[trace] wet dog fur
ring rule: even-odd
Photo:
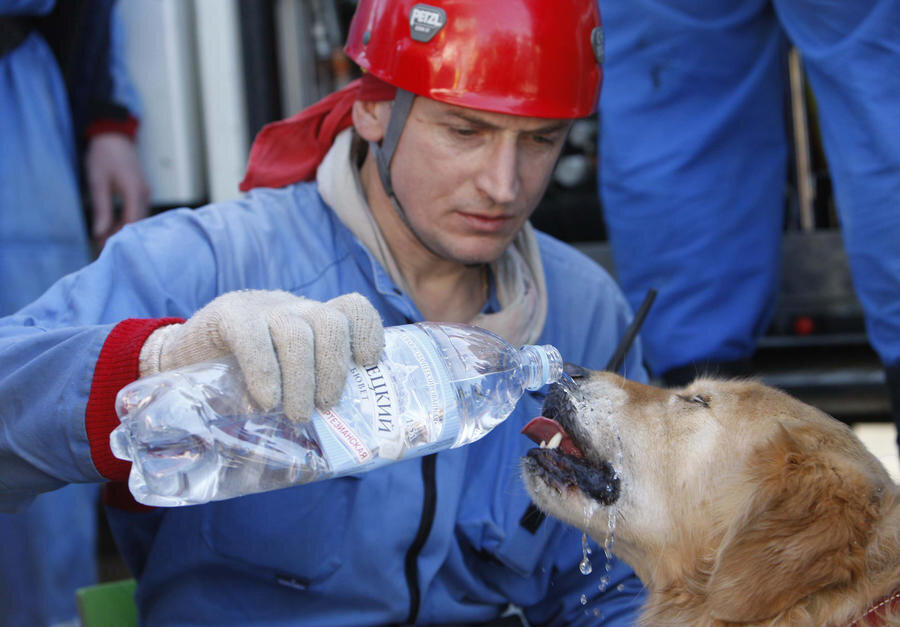
[[[878,460],[871,455],[846,425],[781,392],[754,381],[698,380],[683,389],[666,390],[631,382],[609,373],[582,371],[572,391],[553,385],[544,406],[544,415],[560,423],[582,454],[582,458],[546,448],[533,449],[523,461],[523,479],[534,501],[545,512],[584,530],[602,545],[608,533],[608,506],[613,508],[616,519],[613,552],[633,567],[649,592],[640,622],[647,625],[848,625],[900,586],[900,492]],[[594,468],[599,479],[592,484],[580,476]],[[586,527],[585,511],[599,508]],[[896,612],[887,624],[900,624]]]

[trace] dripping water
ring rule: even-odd
[[[579,565],[580,572],[584,575],[589,575],[593,569],[590,559],[591,549],[588,544],[588,537],[585,531],[582,535],[582,559]],[[584,520],[583,529],[589,528],[593,516],[599,505],[593,501],[589,501],[584,504]]]
[[[587,545],[587,537],[586,533],[583,533],[582,538],[582,548],[583,558],[578,566],[582,575],[589,575],[592,571],[592,565],[589,558],[590,549]]]
[[[608,511],[608,521],[607,534],[604,540],[603,547],[604,553],[607,560],[607,564],[609,565],[609,561],[612,560],[612,549],[614,541],[617,516],[616,507],[610,507]]]
[[[577,385],[569,374],[564,371],[560,375],[559,379],[556,382],[556,384],[563,388],[570,398],[575,398],[573,393],[577,390]]]
[[[558,383],[566,392],[569,398],[579,415],[596,415],[598,409],[594,403],[588,404],[581,395],[577,393],[578,386],[568,374],[563,371]],[[617,509],[614,504],[608,507],[607,533],[603,543],[603,549],[606,560],[605,567],[606,573],[610,573],[612,566],[612,549],[614,542],[617,517]],[[615,460],[613,466],[617,473],[622,466],[624,455],[621,443],[621,434],[610,410],[602,413],[614,438],[610,457]],[[594,570],[589,557],[591,551],[586,533],[582,534],[582,559],[579,565],[579,571],[586,576]],[[585,520],[584,529],[588,528],[595,511],[599,508],[599,504],[591,499],[584,507]],[[610,579],[608,574],[601,575],[599,588],[602,593],[609,585]]]

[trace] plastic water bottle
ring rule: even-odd
[[[371,470],[389,463],[463,445],[479,439],[508,417],[526,389],[535,390],[560,378],[563,366],[559,351],[552,346],[527,345],[517,350],[497,335],[476,327],[454,324],[420,323],[384,329],[386,345],[380,363],[368,368],[353,367],[339,403],[328,411],[317,410],[307,424],[292,423],[279,409],[265,413],[251,398],[233,359],[205,362],[145,377],[124,387],[117,396],[116,410],[122,423],[110,434],[112,451],[118,458],[133,461],[128,484],[137,501],[154,506],[173,506],[203,503]]]

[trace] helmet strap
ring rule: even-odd
[[[397,88],[385,134],[380,143],[369,141],[369,148],[374,156],[382,186],[396,212],[404,224],[424,248],[436,256],[441,257],[438,253],[425,243],[413,227],[395,194],[391,180],[390,165],[410,111],[416,94],[400,88]]]
[[[414,100],[415,96],[412,92],[397,88],[395,97],[391,110],[387,129],[380,143],[374,142],[369,142],[370,149],[374,155],[378,171],[384,190],[389,197],[394,198],[394,193],[390,173],[390,164],[403,130]]]

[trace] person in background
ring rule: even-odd
[[[632,317],[623,296],[602,268],[572,248],[534,230],[527,221],[547,186],[572,120],[594,113],[602,77],[600,16],[594,0],[508,0],[499,5],[478,0],[360,0],[350,28],[346,52],[364,71],[363,77],[296,116],[263,128],[252,147],[242,199],[193,210],[174,210],[126,227],[110,239],[97,261],[62,280],[16,315],[0,320],[0,507],[10,507],[64,483],[107,481],[107,514],[120,550],[138,581],[136,601],[146,624],[512,624],[523,613],[531,624],[632,624],[643,597],[641,584],[627,565],[597,550],[591,577],[580,574],[581,532],[535,512],[519,477],[520,459],[532,445],[519,431],[541,409],[542,393],[527,393],[509,419],[476,443],[356,475],[191,507],[149,509],[134,502],[125,483],[131,467],[110,452],[109,433],[118,423],[113,404],[118,389],[139,377],[224,354],[234,354],[258,404],[300,421],[339,398],[352,359],[363,365],[377,361],[383,345],[383,327],[425,320],[473,323],[495,331],[513,344],[553,343],[567,360],[600,370],[614,351]],[[624,364],[629,377],[646,380],[637,345]]]
[[[869,340],[885,366],[895,420],[900,430],[900,113],[900,0],[816,3],[797,0],[746,0],[739,2],[647,0],[600,2],[607,26],[606,87],[600,109],[600,191],[618,278],[631,304],[637,303],[650,286],[660,289],[658,299],[642,331],[649,370],[670,385],[680,385],[704,370],[726,375],[745,374],[757,340],[771,320],[777,291],[787,162],[784,71],[788,41],[799,50],[816,103],[838,213],[855,289],[864,309]]]
[[[146,215],[149,196],[133,143],[137,122],[136,99],[127,82],[121,58],[121,34],[113,20],[113,2],[69,1],[57,5],[51,0],[3,0],[0,4],[0,283],[0,315],[10,315],[42,294],[54,281],[85,266],[91,258],[79,180],[82,166],[89,193],[93,232],[98,244],[121,225]],[[38,497],[31,506],[16,514],[0,514],[0,625],[57,625],[76,622],[75,588],[96,582],[97,486],[73,485]],[[114,197],[122,200],[122,218],[114,218]]]

